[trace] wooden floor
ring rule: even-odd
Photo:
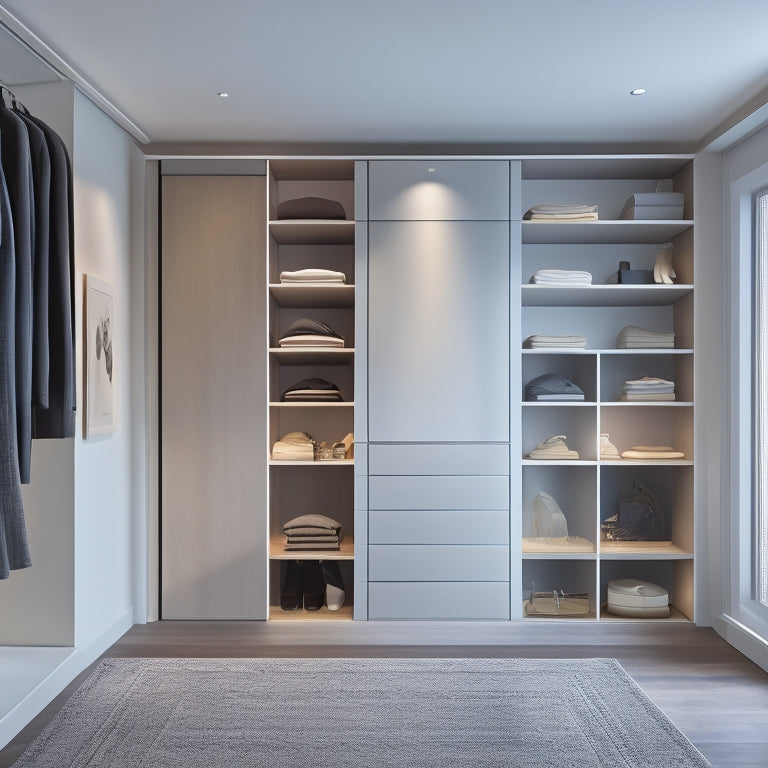
[[[324,622],[309,626],[295,622],[162,622],[134,627],[103,655],[109,657],[520,657],[558,658],[615,657],[653,700],[716,768],[768,768],[768,675],[710,630],[689,625],[635,622],[628,624],[539,622],[519,624],[452,623]],[[8,768],[68,699],[88,673],[87,669],[0,753],[0,768]]]

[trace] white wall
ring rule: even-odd
[[[136,174],[136,157],[140,152],[130,137],[78,91],[75,95],[73,164],[75,193],[76,307],[77,339],[83,339],[83,275],[89,274],[114,286],[115,311],[113,380],[118,429],[113,433],[83,440],[83,414],[85,410],[82,355],[84,344],[80,345],[77,383],[79,419],[75,449],[75,646],[86,645],[133,610],[133,524],[134,496],[132,442],[135,418],[132,402],[132,253],[131,184]]]

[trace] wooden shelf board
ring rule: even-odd
[[[693,285],[622,285],[555,286],[532,284],[523,284],[521,288],[522,306],[580,307],[617,306],[670,306],[693,291]]]
[[[522,463],[523,466],[595,466],[599,463],[595,460],[566,460],[543,460],[523,458]]]
[[[331,467],[354,466],[354,459],[312,461],[308,460],[304,461],[300,460],[295,461],[285,460],[280,460],[268,459],[269,466],[289,466],[312,467],[323,467],[327,468]]]
[[[523,559],[596,559],[596,546],[594,542],[570,545],[565,544],[549,543],[544,538],[522,538],[522,551]]]
[[[354,285],[344,284],[270,284],[269,290],[279,306],[285,308],[354,308],[355,290]]]
[[[330,611],[325,605],[317,611],[298,610],[288,611],[283,611],[279,605],[269,605],[269,621],[304,622],[311,623],[321,621],[353,621],[353,606],[344,604],[339,611]]]
[[[564,400],[560,401],[551,400],[547,401],[522,401],[522,407],[532,407],[536,408],[541,407],[596,407],[597,403],[594,401],[568,401]]]
[[[286,408],[290,409],[297,408],[354,408],[354,403],[350,401],[326,402],[315,402],[307,401],[293,402],[271,401],[268,406],[275,408]]]
[[[277,360],[283,365],[350,365],[354,357],[354,348],[347,348],[294,347],[290,348],[271,348],[269,352],[270,356]]]
[[[655,622],[678,622],[691,623],[691,619],[688,617],[674,605],[670,605],[670,615],[665,618],[654,618],[652,617],[646,618],[615,615],[608,612],[606,603],[601,604],[600,621],[621,622],[638,622],[642,623]]]
[[[684,407],[689,408],[693,406],[693,402],[689,401],[600,401],[600,407],[677,407]]]
[[[269,221],[269,232],[278,244],[311,245],[340,244],[353,244],[355,235],[355,222],[348,220],[323,220],[313,219],[287,220]]]
[[[652,244],[670,240],[694,225],[691,220],[648,220],[644,221],[622,220],[602,220],[604,221],[558,222],[522,221],[522,242],[526,244]]]
[[[352,536],[343,536],[339,550],[313,550],[285,551],[285,536],[281,534],[270,538],[269,560],[354,560],[354,540]]]
[[[607,541],[601,541],[599,545],[599,554],[601,560],[652,560],[675,559],[692,559],[694,554],[677,546],[671,542],[651,541],[625,542]]]

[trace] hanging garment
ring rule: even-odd
[[[5,105],[0,97],[0,162],[6,183],[13,227],[13,244],[16,286],[13,301],[15,305],[15,388],[16,425],[19,473],[22,484],[30,483],[32,398],[33,287],[32,268],[32,234],[34,222],[33,197],[30,147],[27,129],[22,119]]]
[[[44,122],[24,110],[24,114],[43,131],[49,152],[51,167],[51,191],[49,203],[49,285],[48,299],[49,357],[49,404],[47,409],[33,410],[32,437],[37,438],[60,438],[75,437],[76,386],[74,320],[74,226],[72,170],[69,155],[62,138]]]
[[[16,312],[14,299],[16,287],[13,229],[10,205],[5,179],[0,168],[0,454],[0,579],[8,579],[10,571],[31,566],[24,518],[17,448],[16,403],[15,390],[15,359],[16,339],[15,328]]]
[[[32,358],[32,408],[49,408],[49,322],[48,318],[49,294],[49,218],[51,165],[47,143],[42,129],[25,114],[15,111],[25,124],[29,137],[34,208],[34,228],[32,232],[33,319]]]

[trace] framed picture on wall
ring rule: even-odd
[[[115,317],[114,294],[112,286],[90,275],[85,275],[85,359],[86,373],[85,377],[86,419],[85,432],[86,438],[115,431],[117,427],[115,409],[115,393],[116,389],[115,370],[116,351],[115,338]]]

